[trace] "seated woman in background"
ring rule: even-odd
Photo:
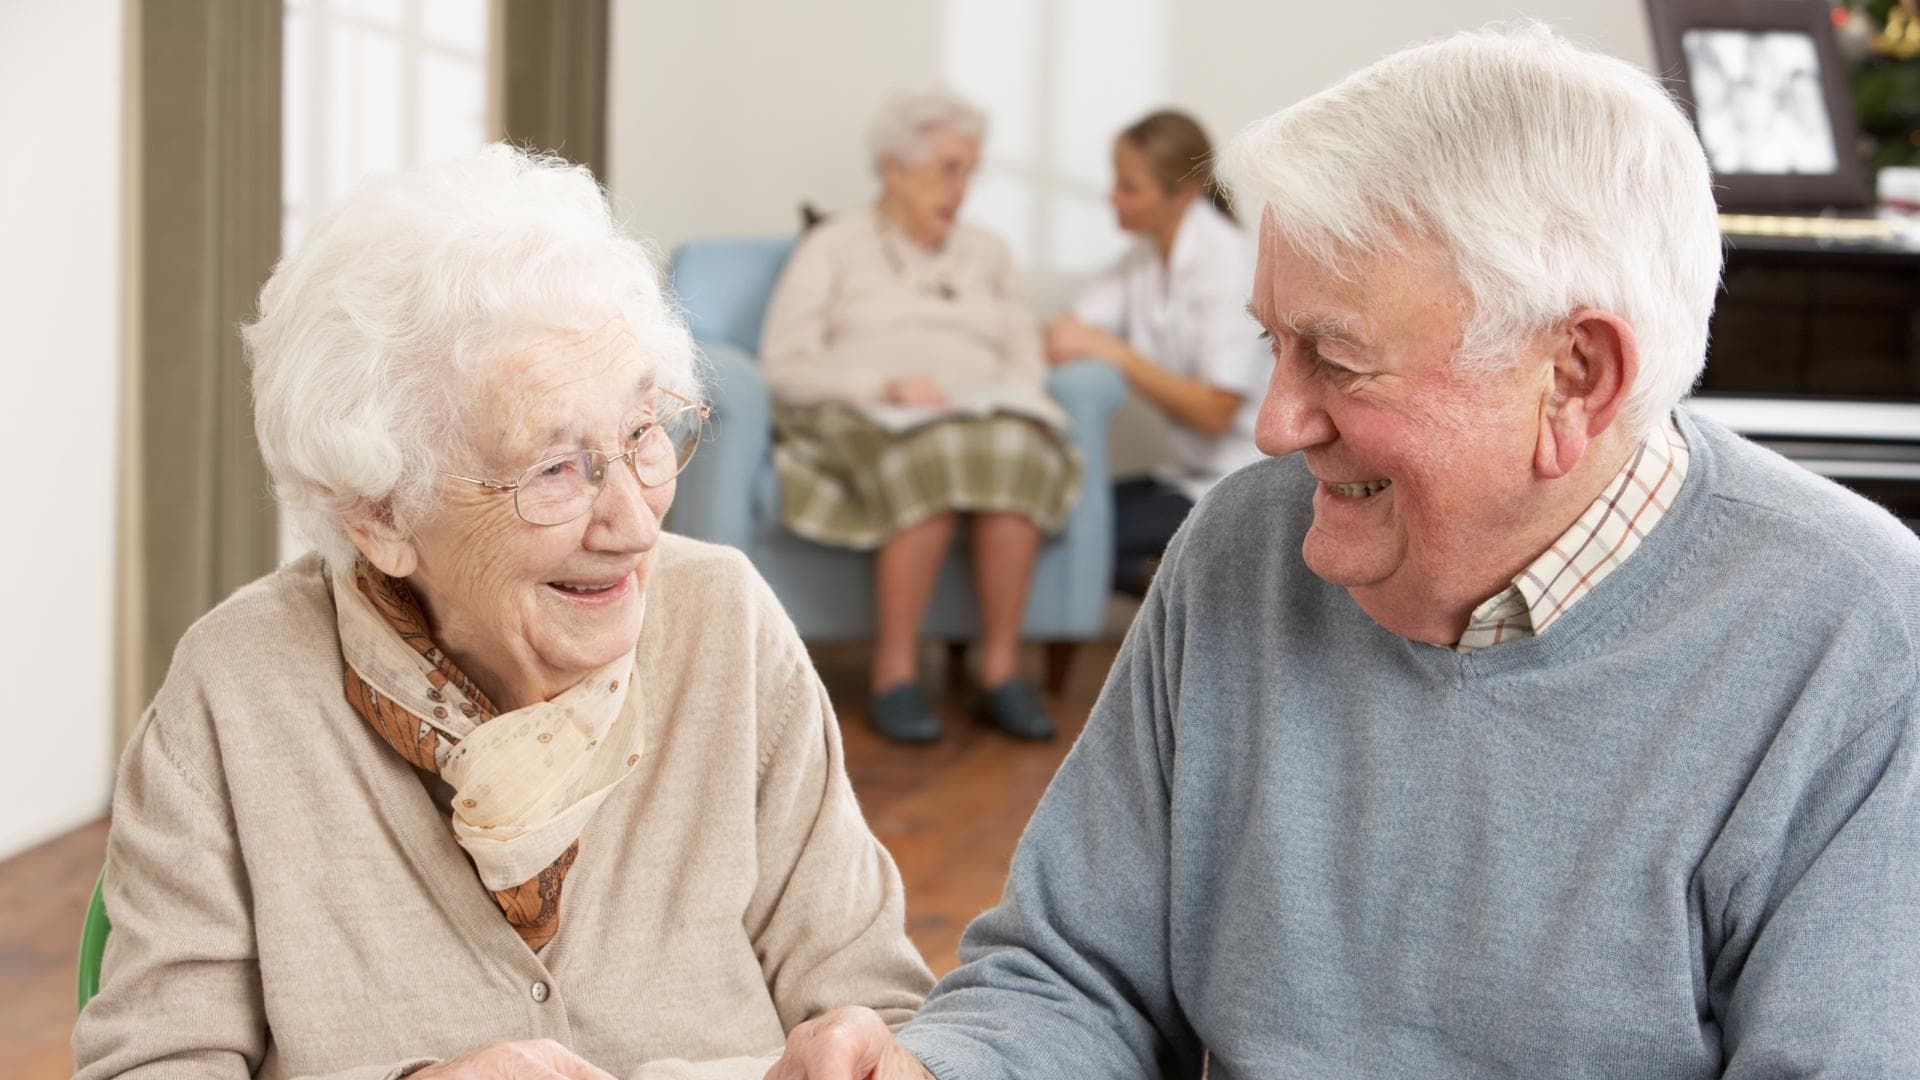
[[[979,155],[985,117],[969,105],[942,93],[898,97],[880,116],[872,136],[872,156],[883,190],[875,207],[840,214],[813,229],[793,253],[771,298],[762,341],[762,365],[774,395],[783,522],[797,534],[824,544],[875,551],[876,640],[872,671],[872,721],[881,734],[903,741],[933,741],[940,725],[916,683],[919,628],[960,518],[966,516],[981,626],[975,659],[976,711],[1013,736],[1048,738],[1054,727],[1033,691],[1018,677],[1019,628],[1041,537],[1061,528],[1077,493],[1081,464],[1063,434],[1067,418],[1043,389],[1046,370],[1039,331],[1008,251],[995,237],[955,222]]]
[[[904,931],[901,880],[854,803],[833,711],[788,618],[739,553],[660,532],[704,417],[690,336],[662,294],[644,246],[623,236],[587,170],[501,147],[412,174],[371,179],[272,274],[247,333],[259,442],[283,508],[318,549],[233,595],[189,631],[120,766],[109,841],[104,900],[112,922],[99,993],[80,1016],[72,1044],[82,1080],[136,1073],[234,1077],[760,1077],[796,1023],[852,999],[904,1022],[932,982]]]
[[[1086,288],[1069,313],[1055,318],[1047,327],[1047,354],[1055,364],[1090,356],[1116,366],[1132,388],[1171,420],[1171,462],[1152,477],[1123,480],[1115,485],[1116,588],[1143,595],[1152,568],[1195,501],[1222,476],[1261,457],[1253,442],[1253,424],[1271,366],[1258,326],[1246,312],[1257,248],[1254,238],[1239,228],[1211,175],[1211,147],[1203,128],[1184,113],[1160,110],[1124,129],[1113,144],[1114,186],[1110,196],[1120,227],[1140,239],[1136,246]]]

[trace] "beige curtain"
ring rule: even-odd
[[[516,144],[552,151],[574,162],[588,166],[604,185],[606,181],[606,105],[609,27],[609,0],[503,0],[500,21],[500,114],[505,137]]]
[[[163,5],[130,5],[130,83],[139,88],[131,119],[132,228],[126,433],[121,564],[120,735],[124,737],[163,677],[179,636],[192,622],[236,588],[274,567],[277,553],[277,524],[266,473],[254,441],[246,368],[237,331],[278,255],[281,221],[281,4],[267,0],[171,0]]]

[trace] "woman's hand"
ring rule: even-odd
[[[796,1027],[788,1036],[785,1053],[764,1080],[935,1080],[931,1073],[896,1039],[873,1010],[863,1007],[838,1008]]]
[[[617,1080],[613,1076],[581,1058],[556,1041],[548,1039],[490,1043],[457,1058],[409,1074],[410,1080],[528,1080],[558,1078],[562,1080]]]
[[[1046,349],[1049,361],[1055,364],[1066,363],[1089,356],[1109,360],[1123,343],[1107,332],[1068,315],[1060,315],[1049,321],[1045,329]]]
[[[931,375],[922,374],[898,378],[888,383],[883,390],[883,398],[886,402],[899,405],[941,408],[950,405],[950,400],[938,379]]]

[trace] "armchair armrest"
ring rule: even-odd
[[[702,371],[713,410],[707,433],[679,482],[667,525],[673,532],[746,549],[754,533],[752,507],[758,479],[770,460],[772,441],[771,399],[769,389],[753,358],[733,345],[715,341],[701,341]]]
[[[1057,624],[1066,638],[1090,638],[1097,634],[1111,588],[1114,551],[1114,525],[1111,475],[1108,450],[1110,422],[1128,393],[1124,377],[1108,363],[1085,358],[1052,368],[1047,376],[1046,389],[1072,420],[1071,440],[1082,460],[1081,492],[1058,541],[1067,549],[1063,567],[1054,579],[1058,594]]]
[[[1106,426],[1127,395],[1125,379],[1110,365],[1094,359],[1082,359],[1051,367],[1046,380],[1046,390],[1074,421],[1076,443],[1084,431],[1095,432],[1104,448]]]

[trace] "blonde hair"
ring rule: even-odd
[[[1230,221],[1235,216],[1226,195],[1213,174],[1211,142],[1204,128],[1191,115],[1173,110],[1159,110],[1149,114],[1124,129],[1118,137],[1140,152],[1164,190],[1170,194],[1185,184],[1194,184]]]

